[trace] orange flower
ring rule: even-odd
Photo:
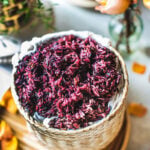
[[[95,9],[103,13],[114,15],[115,14],[120,14],[124,12],[125,12],[125,10],[129,7],[130,3],[130,0],[96,0],[100,5],[95,7]]]
[[[142,117],[146,115],[147,111],[147,108],[144,106],[140,104],[133,102],[129,104],[128,109],[128,110],[130,114],[138,117]]]
[[[12,97],[11,91],[9,89],[4,95],[0,101],[0,105],[6,108],[8,112],[9,111],[11,113],[16,113],[17,112],[17,108],[13,98]]]
[[[136,62],[134,62],[132,66],[133,73],[134,72],[140,74],[144,74],[146,70],[146,66],[138,63]]]

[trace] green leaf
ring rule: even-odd
[[[37,7],[39,8],[43,7],[43,5],[41,1],[39,0],[37,0]]]
[[[9,0],[2,0],[3,5],[6,6],[9,4]]]

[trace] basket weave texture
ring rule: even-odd
[[[4,18],[0,24],[0,33],[3,32],[8,31],[9,34],[11,32],[17,30],[26,22],[26,16],[28,12],[28,4],[26,0],[22,1],[17,0],[13,1],[15,0],[9,0],[9,5],[2,8],[0,8],[1,9],[3,9],[0,12],[1,14],[0,15],[1,19],[2,17]]]
[[[23,43],[21,50],[21,54],[20,55],[16,54],[13,58],[13,64],[12,83],[11,87],[12,93],[19,110],[24,117],[27,121],[31,129],[41,142],[50,149],[55,150],[80,150],[78,149],[87,150],[99,150],[103,149],[109,145],[117,135],[119,132],[121,128],[124,119],[124,115],[126,107],[126,103],[125,100],[127,95],[128,87],[128,77],[126,67],[124,62],[122,58],[118,52],[109,45],[111,45],[108,39],[95,34],[90,32],[84,31],[81,32],[77,31],[65,31],[67,32],[62,32],[50,34],[48,34],[40,38],[33,38],[32,41],[28,41]],[[18,61],[22,59],[24,56],[29,54],[35,50],[37,45],[51,38],[66,35],[68,35],[71,34],[85,38],[89,36],[90,36],[98,42],[107,47],[112,51],[113,51],[118,58],[119,58],[124,78],[124,86],[120,93],[119,94],[119,98],[116,98],[111,111],[105,118],[100,121],[93,124],[87,127],[76,130],[72,130],[66,131],[61,130],[52,128],[48,128],[42,124],[33,119],[31,115],[30,117],[27,112],[25,112],[23,108],[20,104],[19,99],[16,92],[14,84],[14,74],[16,71],[16,66],[18,65]]]

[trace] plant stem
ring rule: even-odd
[[[116,44],[116,49],[119,50],[119,47],[122,41],[122,39],[125,35],[126,41],[125,45],[126,43],[126,49],[128,53],[131,53],[130,47],[129,38],[131,35],[131,33],[132,35],[131,30],[132,17],[131,14],[132,16],[131,12],[130,8],[126,10],[124,14],[124,17],[122,23],[125,22],[125,28],[126,26],[125,33],[123,27],[119,35],[119,38]]]
[[[120,33],[119,38],[116,45],[116,50],[120,51],[119,50],[119,47],[121,43],[123,35],[124,35],[124,33],[123,28]]]
[[[124,15],[124,18],[126,22],[126,30],[125,34],[126,38],[126,48],[128,53],[131,53],[130,45],[129,40],[129,38],[131,34],[131,24],[132,22],[131,17],[132,19],[131,14],[131,10],[129,9],[127,9]]]

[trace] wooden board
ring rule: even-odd
[[[7,111],[2,107],[0,107],[1,112],[0,113],[0,118],[6,121],[14,131],[15,134],[19,141],[19,145],[20,149],[25,150],[47,150],[37,139],[32,133],[28,131],[28,127],[27,127],[25,119],[18,113],[19,114],[12,114]],[[126,150],[126,149],[128,142],[130,134],[130,120],[128,112],[126,112],[124,122],[122,127],[118,135],[110,145],[106,148],[103,150]]]

